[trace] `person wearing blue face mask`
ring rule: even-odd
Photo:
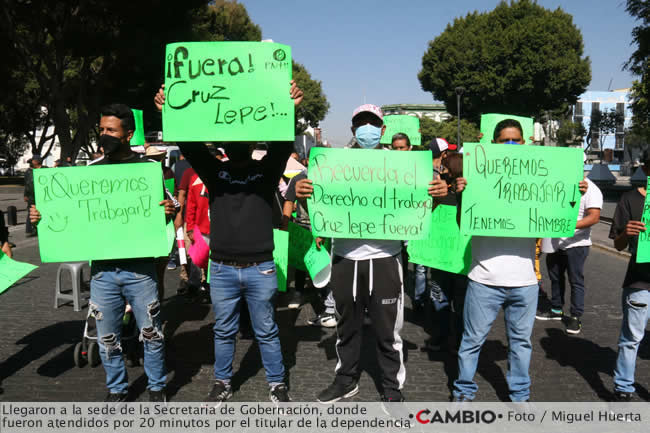
[[[381,373],[382,401],[389,402],[405,401],[402,391],[405,380],[405,370],[402,351],[402,340],[399,334],[403,323],[403,281],[401,259],[402,242],[397,240],[353,239],[335,238],[332,244],[332,258],[331,285],[338,317],[336,350],[338,358],[335,378],[332,384],[318,394],[317,398],[320,403],[330,403],[359,394],[358,380],[361,370],[360,361],[365,310],[368,311],[377,342],[376,354]],[[365,104],[353,111],[351,131],[356,141],[355,147],[366,149],[381,149],[380,140],[385,130],[382,110],[375,105]],[[302,179],[296,183],[296,196],[300,199],[308,199],[314,193],[310,179]],[[445,181],[437,179],[430,182],[429,193],[433,198],[447,196],[447,185]],[[322,239],[316,238],[317,245],[321,245]]]

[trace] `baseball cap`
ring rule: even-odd
[[[440,156],[443,151],[450,149],[450,144],[443,138],[436,138],[429,143],[429,147],[432,152],[434,158],[436,158]]]
[[[377,106],[372,104],[363,104],[355,109],[353,113],[352,119],[353,119],[359,114],[363,112],[368,112],[373,114],[379,118],[383,123],[383,113],[380,107]]]

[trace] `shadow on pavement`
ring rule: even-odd
[[[37,330],[17,341],[15,345],[25,345],[21,350],[11,356],[0,364],[0,380],[10,377],[32,362],[40,358],[55,349],[67,344],[73,345],[80,341],[83,335],[84,324],[83,320],[59,322]],[[75,368],[71,348],[44,363],[37,371],[39,374],[50,377],[55,377],[70,369]]]
[[[602,400],[611,401],[613,395],[611,391],[611,383],[606,386],[600,376],[601,372],[611,377],[617,355],[615,351],[608,347],[604,347],[584,338],[568,336],[563,330],[548,327],[545,332],[549,335],[540,339],[540,344],[545,351],[548,359],[553,359],[561,366],[573,367]]]

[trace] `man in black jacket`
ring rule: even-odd
[[[266,156],[258,161],[251,159],[252,147],[249,143],[228,143],[224,145],[228,161],[222,162],[211,156],[206,146],[201,143],[178,143],[181,151],[209,190],[210,214],[210,293],[215,314],[214,337],[215,362],[214,367],[215,382],[208,396],[208,401],[219,403],[232,397],[230,381],[233,374],[232,366],[240,316],[240,302],[243,297],[246,301],[270,388],[269,398],[274,402],[286,402],[290,401],[287,387],[277,324],[274,319],[273,299],[277,289],[277,278],[273,255],[273,234],[272,209],[275,191],[293,148],[293,142],[271,143]],[[304,93],[291,81],[290,95],[297,106],[301,101]],[[157,109],[162,110],[165,89],[161,88],[155,98]]]

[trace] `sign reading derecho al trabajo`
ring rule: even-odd
[[[484,144],[466,143],[464,147],[463,174],[468,182],[462,198],[461,232],[481,236],[522,237],[572,237],[576,226],[580,200],[579,182],[583,179],[582,149],[488,143]]]
[[[38,227],[40,255],[43,262],[76,261],[166,256],[169,252],[165,221],[164,208],[158,204],[163,198],[163,182],[161,166],[157,163],[140,163],[61,168],[34,169],[36,205],[42,217]]]
[[[427,191],[428,185],[432,178],[432,157],[430,152],[405,152],[377,150],[312,148],[307,176],[313,181],[313,195],[308,201],[312,231],[315,236],[342,238],[407,240],[425,238],[428,234],[431,218],[432,200]]]
[[[165,141],[199,141],[208,140],[231,141],[294,141],[294,104],[289,93],[292,70],[291,47],[283,44],[255,42],[182,42],[167,45],[165,61],[165,103],[163,107],[163,137]]]

